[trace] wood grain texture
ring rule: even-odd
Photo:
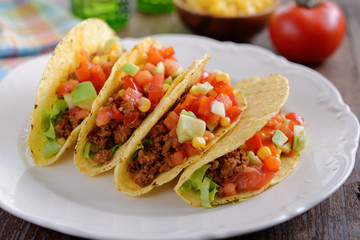
[[[360,239],[360,165],[357,160],[353,172],[343,186],[328,198],[316,206],[304,213],[279,225],[261,231],[229,239],[274,239],[278,240],[287,239]],[[342,44],[335,54],[322,64],[311,67],[326,77],[338,88],[346,102],[359,119],[360,115],[360,0],[334,0],[343,10],[347,19],[347,34]],[[132,16],[127,27],[119,32],[121,37],[139,37],[151,34],[166,33],[191,33],[179,21],[176,14],[154,16],[138,13],[132,0]],[[0,209],[0,239],[80,239],[35,225],[20,219]],[[253,39],[251,43],[274,51],[266,29]],[[360,155],[359,150],[356,157],[358,161]]]

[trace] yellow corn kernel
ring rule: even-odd
[[[151,101],[148,99],[144,97],[140,97],[142,98],[136,100],[136,101],[138,104],[139,105],[138,108],[141,112],[146,112],[150,109],[151,105]]]
[[[220,125],[224,127],[229,126],[231,121],[229,117],[221,117],[220,121]]]
[[[208,95],[215,98],[219,95],[218,94],[215,90],[210,90],[212,91],[208,92]]]
[[[114,42],[111,47],[111,49],[117,52],[120,52],[121,50],[121,44],[118,42]]]
[[[126,90],[124,89],[120,89],[118,93],[121,98],[122,98]]]
[[[216,77],[216,81],[223,81],[227,83],[231,83],[229,82],[231,81],[229,75],[226,73],[219,73],[221,74],[217,74]]]
[[[166,83],[164,84],[163,85],[163,91],[166,92],[170,87],[170,85]]]
[[[261,147],[257,152],[257,156],[262,160],[266,158],[266,157],[271,155],[271,151],[269,147],[265,146],[263,147]]]
[[[66,140],[64,139],[66,138],[59,138],[56,140],[59,144],[64,145]]]
[[[206,146],[206,142],[204,138],[202,137],[194,137],[192,140],[192,144],[194,148],[204,147]]]
[[[100,62],[100,57],[98,56],[94,56],[92,60],[92,63],[99,64]]]

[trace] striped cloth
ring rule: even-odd
[[[0,0],[0,79],[13,67],[29,59],[29,57],[21,58],[17,56],[26,56],[40,53],[52,50],[63,36],[75,25],[80,21],[72,15],[69,11],[51,3],[53,1],[41,0]]]

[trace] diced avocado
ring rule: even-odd
[[[165,71],[165,67],[163,63],[164,62],[158,62],[155,68],[152,73],[154,74],[157,73],[163,73],[164,75]]]
[[[62,146],[62,145],[55,141],[49,140],[44,143],[42,151],[43,151],[44,158],[48,158],[58,153]]]
[[[191,92],[192,93],[201,94],[205,95],[213,89],[213,86],[208,82],[206,82],[202,84],[200,83],[198,83],[193,86],[192,85]]]
[[[131,76],[135,76],[137,72],[138,72],[140,68],[134,64],[129,62],[128,62],[124,64],[119,68],[122,70],[122,71]]]
[[[108,40],[107,41],[104,46],[104,50],[105,52],[109,52],[112,48],[113,44],[116,42],[120,42],[120,38],[117,36],[115,37],[113,37]]]
[[[211,112],[221,117],[225,117],[226,116],[225,113],[225,108],[223,103],[216,100],[212,103],[211,108]]]
[[[304,127],[300,125],[294,125],[294,132],[295,136],[297,134],[304,134],[305,132]]]
[[[252,165],[256,165],[258,166],[263,165],[263,164],[259,158],[251,151],[250,150],[247,154],[247,155],[249,159],[249,164]]]
[[[282,146],[288,139],[286,135],[281,131],[280,130],[276,130],[272,138],[272,142],[278,147]]]
[[[206,124],[203,120],[188,116],[188,115],[184,114],[180,114],[179,121],[177,125],[176,131],[178,138],[179,142],[182,143],[186,141],[190,141],[195,137],[202,137],[205,131],[206,125]]]
[[[190,117],[192,117],[196,119],[197,119],[196,115],[191,111],[182,110],[180,114],[182,114],[186,115]]]
[[[281,152],[284,152],[286,154],[290,153],[292,146],[292,142],[290,141],[288,142],[285,144],[284,144],[281,146],[280,147]]]
[[[295,134],[293,142],[293,147],[294,151],[298,152],[298,153],[305,149],[306,147],[306,138],[305,134],[299,133],[297,134]]]
[[[92,83],[88,81],[86,81],[77,85],[73,91],[71,92],[72,102],[74,104],[77,106],[89,109],[89,105],[91,109],[91,105],[93,101],[97,96],[97,93]]]
[[[72,101],[72,98],[71,93],[68,93],[63,95],[64,99],[66,102],[69,108],[70,109],[71,109],[75,106]]]
[[[173,80],[173,79],[170,75],[169,77],[165,79],[165,83],[169,84],[170,86],[172,84]]]

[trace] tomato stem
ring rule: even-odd
[[[308,8],[312,8],[317,6],[321,0],[296,0],[296,3],[301,6]]]

